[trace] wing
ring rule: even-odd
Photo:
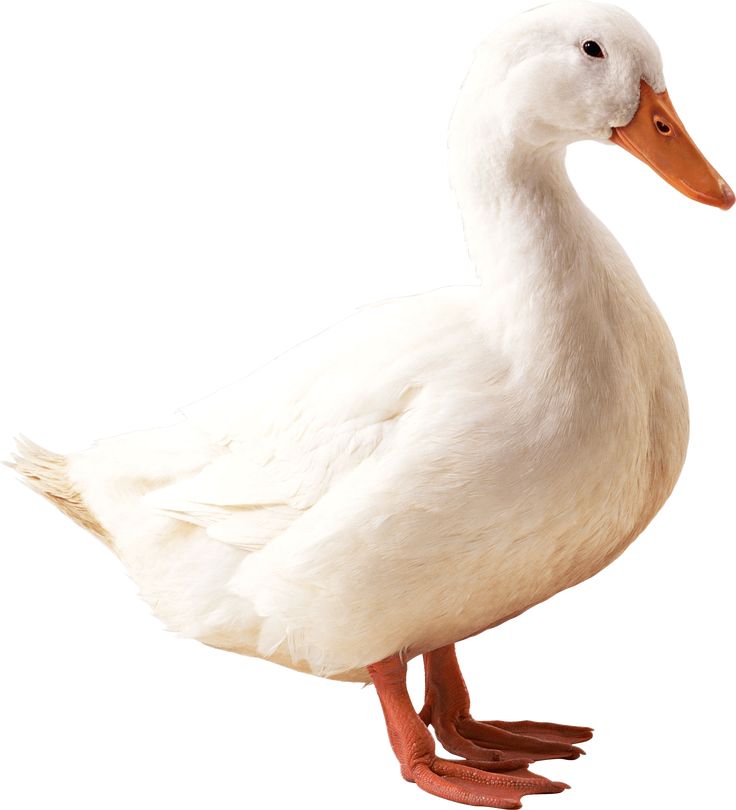
[[[466,318],[466,293],[462,288],[388,302],[366,309],[284,355],[236,385],[184,410],[185,415],[226,451],[195,475],[149,493],[145,501],[169,516],[204,527],[212,538],[251,552],[260,549],[301,517],[388,441],[432,377],[433,370],[457,355],[458,329],[452,326]]]

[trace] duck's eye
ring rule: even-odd
[[[582,45],[582,49],[586,55],[596,58],[605,58],[605,55],[599,43],[593,40],[586,40]]]

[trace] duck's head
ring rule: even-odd
[[[517,154],[543,153],[582,139],[614,142],[635,155],[681,192],[698,201],[726,209],[734,205],[734,193],[703,156],[686,131],[667,94],[659,51],[653,39],[631,15],[616,6],[577,1],[553,3],[530,10],[509,21],[479,48],[454,117],[453,131],[462,133],[463,146],[491,137],[498,144],[499,136],[520,146]]]

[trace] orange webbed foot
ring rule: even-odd
[[[430,720],[434,727],[438,739],[445,749],[451,753],[466,758],[492,762],[509,759],[526,758],[531,762],[549,759],[576,759],[586,752],[572,743],[585,741],[592,736],[591,730],[580,727],[559,726],[555,724],[522,721],[517,723],[498,721],[478,721],[469,716],[443,717],[435,715]],[[555,725],[558,731],[551,730]]]
[[[532,773],[526,768],[491,772],[473,767],[465,763],[434,757],[430,763],[419,762],[412,768],[411,779],[422,789],[439,797],[474,806],[482,806],[496,808],[521,808],[521,798],[527,795],[561,792],[569,786],[560,782],[554,782]]]
[[[511,722],[499,721],[476,721],[470,714],[470,699],[455,655],[454,646],[452,645],[425,654],[425,704],[420,716],[425,723],[434,727],[437,738],[446,750],[456,755],[479,762],[496,763],[510,759],[525,759],[529,762],[550,759],[576,759],[585,752],[575,744],[592,738],[592,729],[580,726],[570,726],[544,722],[524,721]]]
[[[404,778],[415,783],[422,789],[439,797],[470,805],[500,808],[520,808],[522,796],[533,794],[559,793],[568,786],[560,782],[553,782],[528,770],[529,758],[490,763],[482,760],[453,761],[437,757],[434,752],[434,741],[425,724],[414,710],[406,688],[406,664],[396,655],[368,667],[381,702],[392,747],[399,761]]]

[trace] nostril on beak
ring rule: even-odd
[[[656,115],[654,117],[654,122],[657,128],[660,133],[667,136],[672,134],[672,129],[670,125],[663,119],[660,116]]]

